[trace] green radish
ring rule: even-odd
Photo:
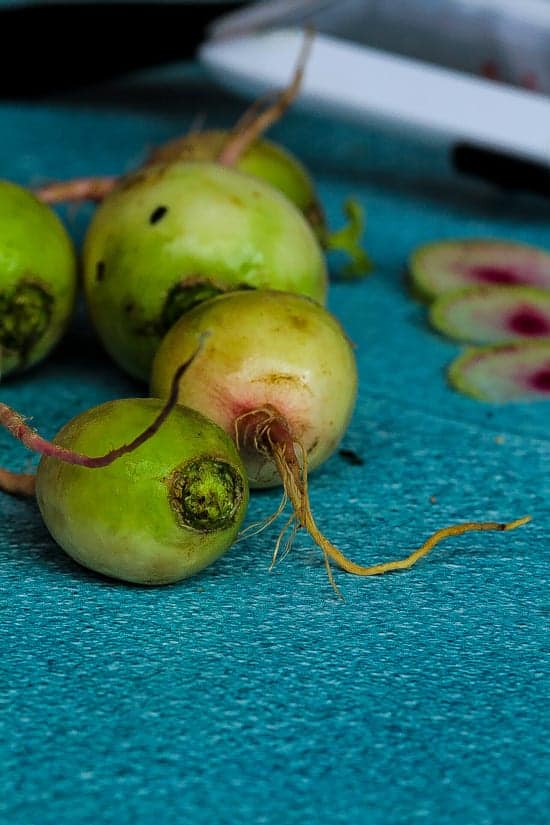
[[[200,301],[228,290],[265,287],[303,293],[320,302],[326,300],[327,274],[323,254],[312,231],[298,210],[283,196],[262,181],[214,163],[182,162],[163,166],[151,166],[125,178],[103,202],[94,215],[85,240],[83,259],[84,289],[93,322],[106,349],[119,365],[136,377],[148,380],[153,357],[162,337],[179,316]]]
[[[105,468],[96,470],[61,462],[54,457],[41,459],[36,478],[36,497],[45,523],[54,539],[70,556],[88,568],[115,578],[145,584],[164,584],[192,576],[205,568],[226,552],[235,540],[247,507],[246,477],[236,450],[223,432],[195,411],[178,406],[160,431],[144,445]],[[162,404],[156,399],[129,399],[107,403],[76,417],[57,434],[58,445],[85,452],[103,450],[147,426]]]
[[[63,335],[72,314],[76,292],[76,262],[72,243],[60,220],[52,210],[23,187],[7,181],[0,181],[0,376],[4,378],[11,373],[20,372],[36,364],[47,356]]]
[[[178,391],[180,401],[198,410],[220,425],[237,443],[252,487],[281,484],[293,507],[292,523],[307,530],[322,550],[329,579],[336,589],[329,563],[330,558],[347,572],[363,576],[375,575],[409,567],[445,538],[473,530],[511,530],[529,519],[521,519],[510,523],[474,522],[442,528],[406,559],[367,567],[353,563],[328,540],[318,528],[310,508],[308,489],[308,472],[323,463],[335,450],[349,423],[356,397],[357,373],[352,348],[337,320],[321,306],[303,296],[272,291],[259,290],[229,293],[204,302],[181,317],[169,331],[157,351],[152,369],[151,390],[154,395],[165,396],[173,385],[176,367],[196,349],[197,343],[208,333],[205,343],[181,379]],[[276,557],[284,533],[283,529],[275,548]]]
[[[85,567],[114,578],[147,585],[167,584],[192,576],[207,567],[229,549],[237,536],[248,502],[248,486],[244,468],[232,441],[220,428],[196,411],[175,404],[175,388],[184,367],[178,369],[168,401],[140,398],[111,401],[80,414],[63,427],[52,444],[30,429],[18,413],[0,403],[0,422],[25,445],[43,454],[35,477],[0,471],[0,484],[5,492],[26,495],[35,493],[41,513],[49,532],[65,552]],[[124,445],[112,450],[113,443]]]

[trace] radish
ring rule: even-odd
[[[23,371],[45,358],[61,338],[72,314],[76,292],[76,266],[74,250],[69,236],[55,213],[25,188],[7,181],[0,181],[0,376],[5,377],[11,373]]]
[[[258,139],[246,144],[246,148],[238,147],[238,152],[233,151],[234,139],[232,133],[220,130],[194,132],[163,145],[152,153],[147,163],[170,163],[180,161],[210,161],[232,166],[242,172],[264,180],[287,197],[302,213],[313,229],[322,247],[327,251],[339,251],[345,253],[349,260],[342,270],[343,276],[364,276],[374,268],[371,260],[362,247],[361,242],[365,223],[363,211],[358,202],[350,198],[345,203],[343,208],[348,222],[339,230],[329,231],[323,209],[312,179],[303,165],[295,156],[279,145],[265,139]],[[235,133],[238,141],[239,132],[237,127]]]
[[[269,184],[291,201],[309,223],[322,247],[327,250],[337,250],[346,254],[350,261],[341,271],[346,276],[363,276],[372,270],[372,262],[361,246],[364,223],[363,209],[352,198],[345,203],[344,209],[348,222],[343,228],[330,233],[312,178],[298,159],[288,151],[270,141],[260,140],[259,136],[281,117],[298,94],[312,40],[311,32],[307,32],[291,83],[271,101],[271,97],[257,101],[243,116],[231,131],[216,130],[192,131],[183,137],[172,140],[154,150],[145,161],[144,166],[169,166],[173,163],[192,162],[209,162],[236,169]],[[100,202],[125,182],[125,178],[107,177],[82,178],[44,186],[37,190],[39,197],[49,203],[88,200]],[[279,288],[276,279],[268,287]],[[217,228],[220,233],[226,230],[222,224]],[[263,103],[269,104],[262,110]]]
[[[550,291],[533,287],[519,286],[480,286],[444,293],[431,304],[429,314],[431,324],[440,332],[452,338],[475,343],[496,343],[505,340],[535,338],[550,338]]]
[[[490,346],[469,347],[450,364],[448,371],[449,381],[455,389],[480,401],[499,403],[511,401],[541,401],[550,399],[550,338],[532,338],[519,341],[510,341],[494,344]]]
[[[248,146],[233,163],[223,163],[244,173],[264,180],[287,197],[304,215],[318,236],[320,241],[324,240],[326,232],[326,224],[324,214],[311,177],[302,164],[293,154],[274,142],[264,139],[257,139]],[[146,165],[166,164],[185,161],[219,162],[225,147],[230,145],[231,133],[223,130],[208,130],[190,133],[167,143],[154,150],[146,161]]]
[[[84,243],[83,270],[85,293],[93,322],[106,349],[119,365],[136,377],[148,380],[153,356],[163,335],[181,314],[202,300],[227,290],[266,287],[303,293],[322,303],[326,298],[327,272],[322,251],[310,227],[296,208],[283,195],[261,181],[215,163],[184,162],[161,166],[150,166],[125,179],[103,202],[93,217]]]
[[[486,286],[521,285],[550,289],[550,252],[529,245],[510,241],[478,238],[480,239],[447,240],[428,243],[416,248],[410,258],[409,267],[413,285],[417,293],[428,300],[453,290],[482,285]]]
[[[45,441],[25,424],[22,417],[5,405],[0,405],[0,422],[29,447],[43,454],[35,477],[0,471],[0,483],[6,492],[35,495],[47,529],[65,552],[85,567],[117,579],[149,585],[174,582],[200,572],[230,548],[237,535],[248,504],[248,487],[244,467],[232,442],[220,428],[197,412],[175,404],[179,367],[168,402],[164,404],[158,399],[126,399],[108,402],[76,416],[57,435],[54,443]],[[108,450],[94,459],[89,454]],[[125,445],[112,450],[114,442]]]
[[[194,351],[198,340],[208,331],[208,339],[179,382],[179,399],[218,423],[234,439],[240,451],[252,487],[272,486],[281,483],[294,509],[293,521],[300,527],[305,527],[322,550],[329,579],[335,587],[329,563],[329,557],[348,572],[358,575],[374,575],[410,566],[444,538],[473,530],[509,530],[526,522],[527,518],[504,524],[492,522],[463,524],[441,529],[419,549],[404,560],[366,567],[351,562],[321,533],[311,512],[308,493],[308,472],[326,460],[336,448],[347,427],[355,402],[357,375],[352,348],[341,327],[334,317],[317,303],[296,294],[260,290],[229,293],[203,303],[181,317],[165,336],[154,359],[151,383],[152,394],[162,397],[170,391],[177,365]],[[275,549],[275,556],[280,545],[281,535]]]

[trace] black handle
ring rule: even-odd
[[[457,171],[470,176],[481,178],[506,190],[530,192],[548,197],[550,193],[550,169],[549,165],[518,157],[497,150],[480,147],[465,143],[454,146],[452,153],[452,162]]]
[[[206,3],[88,3],[31,4],[0,9],[0,30],[3,47],[0,51],[0,96],[5,98],[38,97],[54,92],[73,89],[137,69],[192,58],[204,38],[207,26],[216,18],[234,9],[239,3],[218,2]]]

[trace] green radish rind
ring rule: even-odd
[[[341,229],[329,231],[323,209],[312,179],[304,165],[289,151],[267,139],[262,138],[254,141],[237,160],[233,168],[263,180],[285,195],[302,213],[311,226],[323,248],[328,251],[336,250],[346,254],[348,261],[340,272],[344,278],[359,278],[371,273],[374,264],[361,245],[365,224],[364,212],[360,204],[351,198],[344,203],[343,210],[348,222]],[[206,161],[215,162],[231,137],[231,132],[220,130],[208,130],[193,133],[169,142],[154,150],[147,161],[147,165],[154,163],[172,163],[178,161]]]
[[[92,469],[47,457],[41,458],[36,477],[36,498],[45,523],[52,536],[68,555],[87,568],[116,579],[147,585],[167,584],[192,576],[211,564],[229,549],[236,538],[248,505],[248,486],[243,465],[232,441],[219,427],[196,411],[178,405],[173,409],[161,428],[145,443],[105,467]],[[106,403],[80,414],[65,425],[55,438],[56,444],[87,455],[101,455],[115,444],[125,444],[151,424],[163,405],[159,399],[121,399]]]
[[[42,361],[58,342],[65,331],[73,311],[77,288],[76,257],[72,242],[61,221],[51,208],[42,203],[27,189],[11,182],[2,180],[0,184],[0,376],[4,378],[11,373],[20,372]]]
[[[505,342],[494,345],[469,348],[451,363],[448,369],[448,379],[451,385],[460,392],[481,401],[497,403],[518,400],[541,400],[550,398],[550,339]]]
[[[238,159],[234,167],[247,174],[260,178],[281,192],[302,211],[319,238],[323,238],[326,226],[324,215],[311,178],[303,164],[290,152],[272,141],[262,138],[253,142]],[[215,162],[230,138],[232,132],[221,130],[206,130],[198,132],[193,132],[164,144],[153,151],[147,161],[147,165],[172,163],[179,161],[192,161]]]
[[[417,247],[410,256],[408,268],[414,293],[420,298],[429,302],[441,294],[470,286],[489,285],[517,285],[532,286],[544,289],[550,289],[550,252],[528,244],[494,239],[451,239],[443,241],[431,242]],[[502,269],[504,281],[492,280],[488,281],[467,274],[467,269],[474,266]]]
[[[198,162],[179,162],[164,166],[151,166],[125,178],[103,202],[92,219],[84,244],[84,282],[86,297],[93,322],[106,349],[116,362],[134,376],[147,380],[153,357],[163,335],[198,292],[201,299],[230,290],[249,288],[268,288],[305,294],[321,303],[325,302],[328,278],[323,252],[311,228],[301,213],[286,197],[261,180],[218,164]]]
[[[441,333],[456,340],[480,344],[497,343],[504,340],[523,339],[531,337],[550,337],[550,291],[534,287],[516,286],[481,286],[462,289],[447,293],[436,298],[429,308],[429,319],[432,326]],[[531,327],[529,323],[529,315],[531,315]],[[537,318],[539,322],[539,327],[537,332]],[[500,324],[493,322],[500,319]]]

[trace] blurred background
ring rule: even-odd
[[[100,2],[50,2],[46,0],[0,0],[2,34],[12,43],[25,45],[30,31],[41,34],[37,41],[33,38],[33,64],[41,70],[27,73],[14,71],[10,57],[1,57],[0,93],[4,96],[37,95],[55,88],[69,88],[128,70],[192,57],[206,35],[208,24],[232,11],[247,9],[240,19],[226,24],[226,32],[264,26],[313,25],[318,31],[394,53],[433,63],[546,94],[550,91],[550,0],[359,0],[262,0],[252,3],[211,0],[176,0]]]

